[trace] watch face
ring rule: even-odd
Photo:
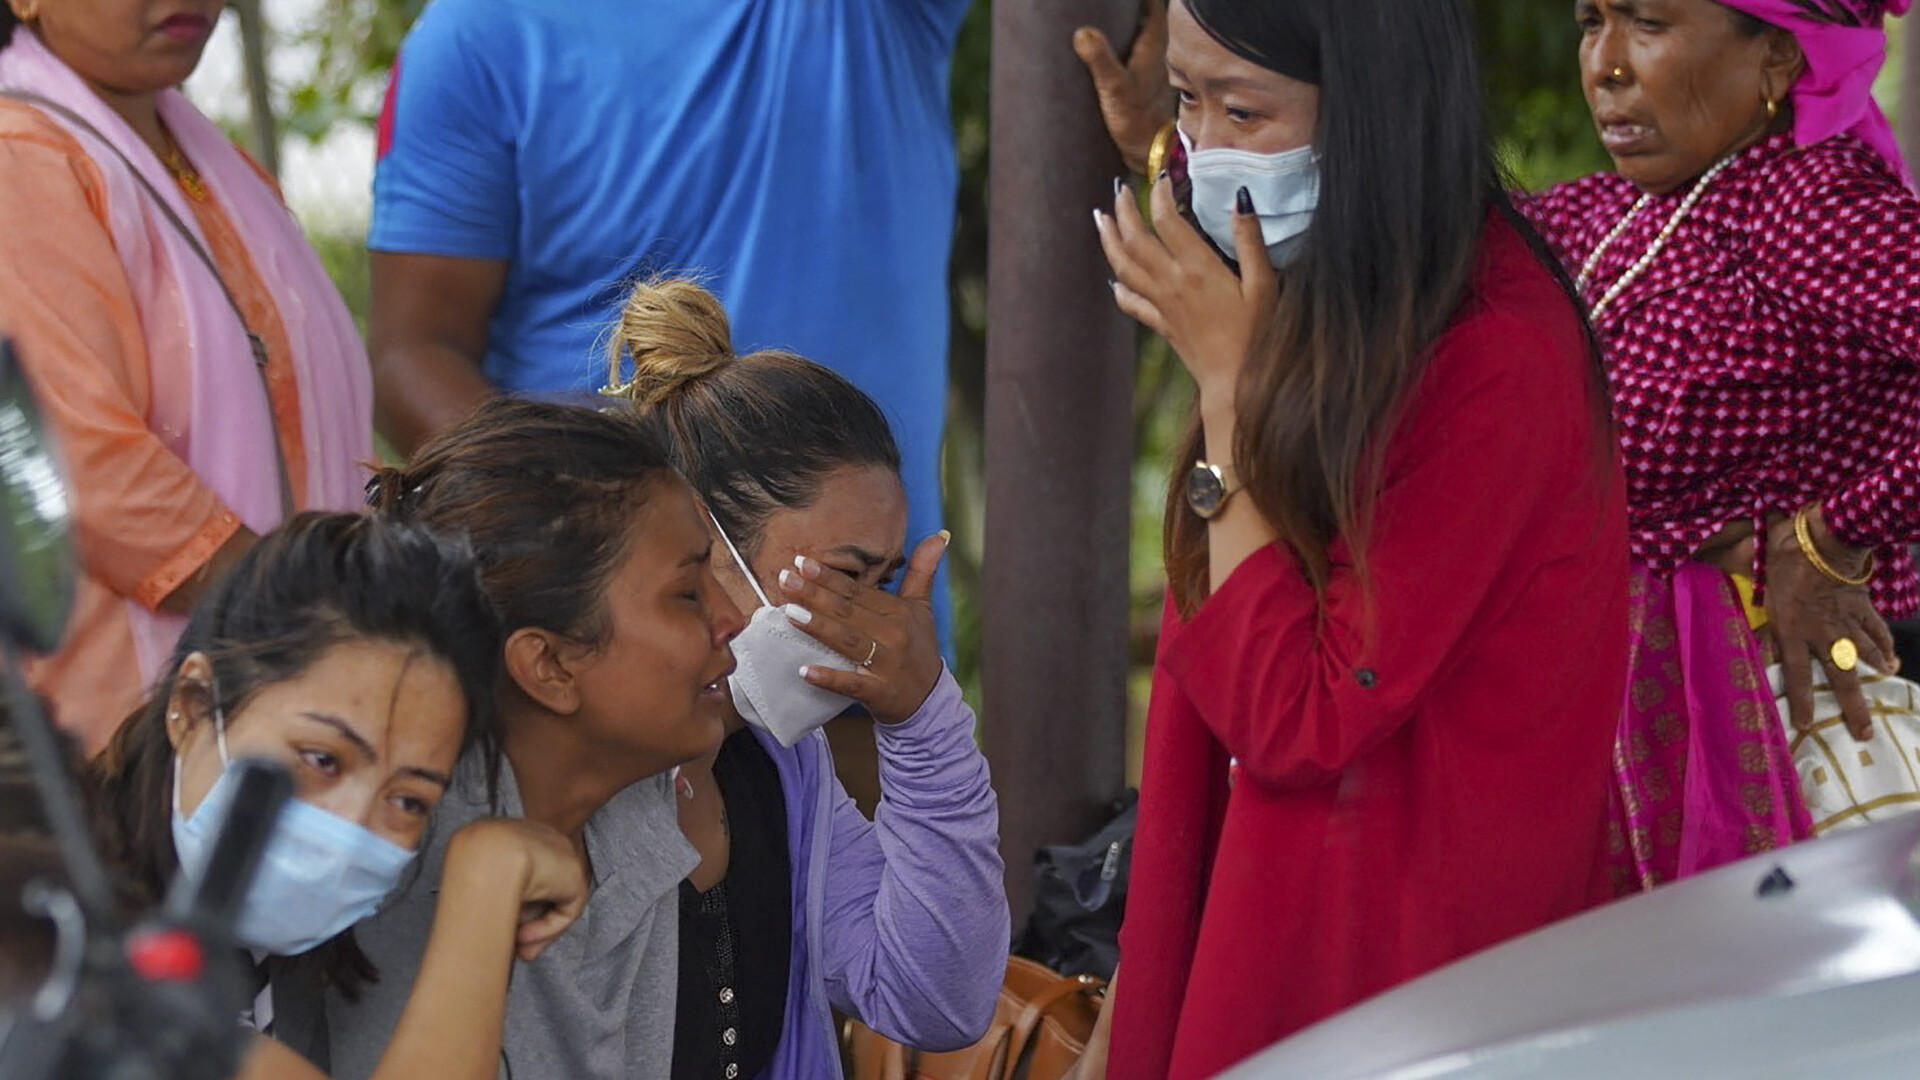
[[[1210,518],[1218,513],[1224,500],[1224,486],[1220,477],[1214,469],[1205,465],[1197,465],[1189,472],[1186,487],[1186,499],[1191,509],[1202,518]]]

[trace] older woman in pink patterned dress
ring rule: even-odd
[[[1618,168],[1535,196],[1525,210],[1574,274],[1605,349],[1630,488],[1636,646],[1617,749],[1617,884],[1623,891],[1650,886],[1807,836],[1811,828],[1763,666],[1770,656],[1782,664],[1793,723],[1810,722],[1812,665],[1821,664],[1856,736],[1869,719],[1853,667],[1860,660],[1886,671],[1897,664],[1882,618],[1912,614],[1920,597],[1906,543],[1920,537],[1920,206],[1870,86],[1885,57],[1884,15],[1905,12],[1908,0],[1578,0],[1583,86],[1601,138]]]

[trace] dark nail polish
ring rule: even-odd
[[[1116,176],[1113,180],[1113,193],[1115,197],[1119,197],[1126,185],[1125,177]]]
[[[1243,186],[1238,189],[1236,196],[1236,208],[1238,215],[1249,216],[1255,213],[1253,202],[1248,188]]]

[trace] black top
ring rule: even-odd
[[[673,1080],[750,1080],[766,1069],[781,1036],[787,996],[792,928],[792,874],[785,803],[780,778],[770,756],[751,731],[742,729],[724,742],[712,770],[723,800],[730,843],[729,868],[725,878],[704,894],[685,880],[680,885],[679,979],[672,1072]]]

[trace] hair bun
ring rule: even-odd
[[[624,306],[609,346],[609,384],[601,393],[626,399],[645,409],[658,404],[688,384],[734,361],[729,317],[717,298],[695,280],[656,275],[635,285]]]

